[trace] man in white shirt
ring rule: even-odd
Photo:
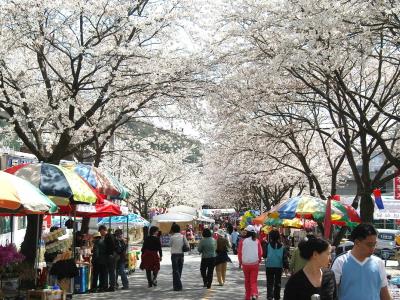
[[[331,269],[335,274],[336,282],[338,286],[339,300],[390,300],[391,298],[388,289],[388,285],[384,263],[381,259],[373,255],[376,246],[377,232],[371,224],[359,224],[353,231],[351,235],[351,239],[354,243],[353,249],[336,257]]]

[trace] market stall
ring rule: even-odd
[[[47,212],[54,212],[58,207],[38,189],[29,182],[10,174],[0,171],[0,212],[3,216],[7,215],[11,216],[18,215],[35,215],[39,216]],[[9,244],[10,245],[0,246],[0,293],[5,297],[13,298],[21,296],[19,289],[19,282],[28,273],[19,268],[25,257],[17,251],[15,245]],[[39,235],[38,231],[37,240]]]
[[[141,247],[137,244],[143,241],[143,227],[149,227],[150,223],[138,214],[129,214],[125,216],[116,216],[107,218],[103,218],[99,221],[98,225],[105,225],[109,224],[113,228],[121,228],[127,235],[128,248],[127,255],[127,268],[129,273],[135,272],[141,253]]]

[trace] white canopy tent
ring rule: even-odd
[[[198,215],[198,211],[196,208],[184,205],[177,205],[179,206],[175,206],[168,209],[168,213],[181,213],[188,214],[193,216],[197,216]]]

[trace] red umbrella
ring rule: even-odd
[[[61,207],[56,215],[71,215],[75,213],[77,217],[88,217],[90,218],[99,217],[118,216],[122,214],[120,206],[108,200],[104,200],[104,202],[93,206],[81,205],[75,207],[75,212],[73,211],[74,207],[69,206],[65,206]]]

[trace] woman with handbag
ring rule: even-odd
[[[181,278],[184,260],[184,252],[189,251],[189,244],[185,236],[180,233],[180,226],[176,223],[172,225],[171,230],[173,234],[170,240],[171,253],[171,257],[173,276],[173,291],[182,291],[182,285]]]
[[[145,239],[141,250],[142,254],[142,262],[140,266],[141,270],[145,269],[148,282],[148,287],[157,286],[157,275],[160,269],[160,263],[162,259],[162,251],[160,239],[158,234],[159,232],[159,228],[155,226],[150,228],[149,235]]]

